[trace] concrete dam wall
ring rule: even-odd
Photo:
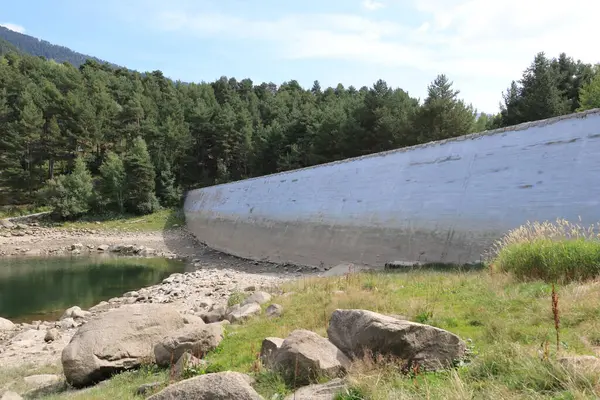
[[[188,193],[184,206],[188,227],[197,238],[212,247],[245,258],[312,265],[335,265],[346,262],[367,265],[382,265],[387,261],[478,262],[483,252],[507,231],[529,221],[562,218],[585,224],[600,222],[600,109],[461,137],[262,177],[194,190]]]

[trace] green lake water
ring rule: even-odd
[[[16,258],[0,258],[0,317],[6,318],[14,322],[30,322],[36,320],[57,320],[64,310],[76,304],[85,309],[110,298],[120,296],[126,292],[158,283],[171,274],[185,271],[185,263],[178,261],[161,258],[149,259],[99,256],[94,258],[82,257],[58,257],[44,258],[38,257]]]

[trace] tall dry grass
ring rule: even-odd
[[[495,243],[486,254],[487,261],[492,265],[493,269],[509,272],[522,279],[540,279],[551,282],[565,282],[592,279],[600,276],[600,223],[586,226],[579,223],[572,223],[564,219],[558,219],[554,222],[529,222],[509,232]]]

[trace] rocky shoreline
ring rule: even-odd
[[[123,305],[151,303],[168,304],[174,307],[183,315],[199,315],[214,309],[223,309],[232,293],[253,290],[276,291],[278,286],[285,282],[303,275],[323,272],[316,269],[298,266],[245,260],[215,251],[200,243],[184,229],[179,228],[161,232],[122,232],[97,229],[60,229],[44,227],[35,222],[12,224],[3,223],[0,228],[0,257],[48,256],[71,256],[80,257],[98,254],[133,257],[162,257],[181,260],[187,263],[187,272],[173,274],[160,283],[134,291],[98,304],[76,317],[65,316],[58,321],[38,321],[16,324],[6,320],[0,320],[0,366],[7,367],[55,365],[59,363],[61,352],[81,325],[103,313]]]

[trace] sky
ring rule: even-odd
[[[100,2],[73,0],[42,1],[38,0],[1,1],[0,25],[139,71],[161,70],[168,77],[189,82],[212,81],[222,76],[252,79],[255,83],[272,82],[277,84],[294,79],[305,87],[311,87],[315,79],[323,86],[371,86],[380,78],[391,86],[403,88],[412,96],[424,99],[428,86],[438,74],[445,73],[460,92],[459,96],[482,112],[493,113],[498,111],[502,95],[512,80],[518,80],[537,52],[543,51],[553,58],[564,52],[575,59],[591,63],[600,62],[600,50],[594,35],[600,4],[598,0],[424,0],[108,0]]]

